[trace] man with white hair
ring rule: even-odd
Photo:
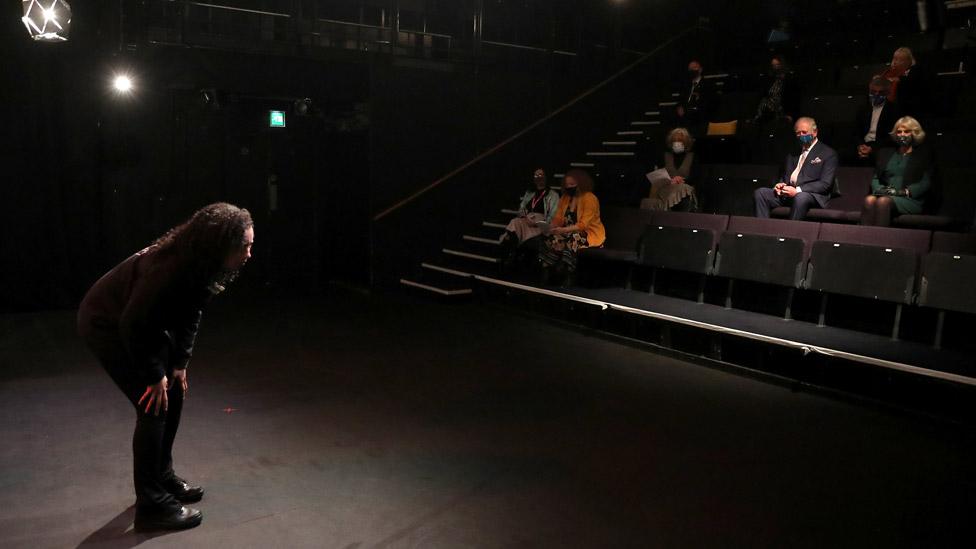
[[[837,154],[833,149],[818,141],[816,120],[809,117],[800,117],[794,125],[795,134],[801,146],[799,153],[787,155],[783,175],[773,188],[759,188],[754,192],[756,217],[768,218],[773,207],[790,206],[789,218],[793,220],[803,220],[810,208],[825,207],[828,201],[838,162]]]

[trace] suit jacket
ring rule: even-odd
[[[831,148],[818,140],[816,144],[812,147],[797,177],[795,186],[799,186],[802,192],[812,194],[821,208],[825,207],[830,197],[830,192],[833,185],[835,172],[838,165],[838,158],[836,152]],[[798,162],[802,151],[787,155],[783,173],[780,180],[790,185],[790,177]]]
[[[897,103],[887,102],[881,112],[876,131],[875,142],[871,145],[874,150],[881,148],[890,147],[894,147],[895,145],[890,135],[894,125],[901,116],[901,112]],[[872,109],[870,101],[864,103],[857,113],[857,129],[858,133],[857,138],[858,143],[865,143],[864,137],[868,132],[870,128]]]
[[[714,102],[714,90],[709,80],[702,78],[692,92],[692,81],[686,80],[678,85],[677,89],[680,93],[678,100],[678,105],[685,108],[687,115],[697,116],[706,121],[711,112]]]

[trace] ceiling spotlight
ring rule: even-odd
[[[117,93],[123,94],[131,92],[133,88],[133,83],[131,79],[126,75],[122,74],[115,77],[113,81],[113,87]]]
[[[22,20],[30,35],[35,41],[50,42],[62,42],[67,41],[71,22],[71,9],[69,3],[65,0],[22,0],[23,12]]]

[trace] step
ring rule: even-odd
[[[644,133],[643,131],[639,130],[629,130],[625,131],[620,131],[616,132],[616,135],[620,136],[627,135],[643,135]]]
[[[470,242],[475,242],[479,243],[492,245],[496,246],[500,245],[501,234],[498,238],[487,238],[479,236],[465,234],[462,236],[463,240]]]
[[[679,103],[675,101],[669,101],[667,102],[659,102],[659,106],[662,107],[675,106]]]
[[[644,114],[647,116],[660,116],[660,111],[646,111]]]
[[[425,262],[420,265],[424,269],[453,276],[465,278],[470,278],[478,275],[476,273],[454,268],[431,262]]]
[[[483,227],[493,228],[506,230],[507,224],[491,222],[489,221],[483,221],[482,224]]]
[[[632,121],[631,124],[633,126],[650,126],[659,125],[662,123],[659,121],[655,120],[651,120],[649,121]]]
[[[443,296],[448,296],[469,295],[473,293],[472,288],[453,288],[455,289],[444,288],[431,284],[416,281],[405,278],[401,278],[399,282],[403,285],[424,290],[433,293]]]
[[[594,167],[595,165],[594,163],[582,162],[572,162],[571,161],[570,166],[575,167]]]
[[[606,146],[633,146],[638,143],[635,141],[603,141],[602,144]]]
[[[619,152],[598,151],[594,152],[587,152],[586,155],[589,156],[598,156],[609,157],[613,156],[624,157],[630,157],[635,156],[635,152],[625,152],[623,151]]]
[[[500,258],[464,251],[446,248],[442,248],[442,252],[449,255],[470,259],[487,263],[497,264],[501,262]]]

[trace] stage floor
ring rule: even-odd
[[[234,288],[206,313],[189,375],[190,388],[176,449],[177,473],[206,486],[203,525],[187,532],[150,535],[133,533],[130,443],[134,412],[74,334],[74,312],[0,315],[0,547],[338,547],[894,547],[949,546],[974,537],[969,524],[976,504],[976,438],[969,427],[805,392],[664,356],[481,304],[448,305],[402,297],[368,297],[352,294],[300,300],[257,296],[243,288]]]

